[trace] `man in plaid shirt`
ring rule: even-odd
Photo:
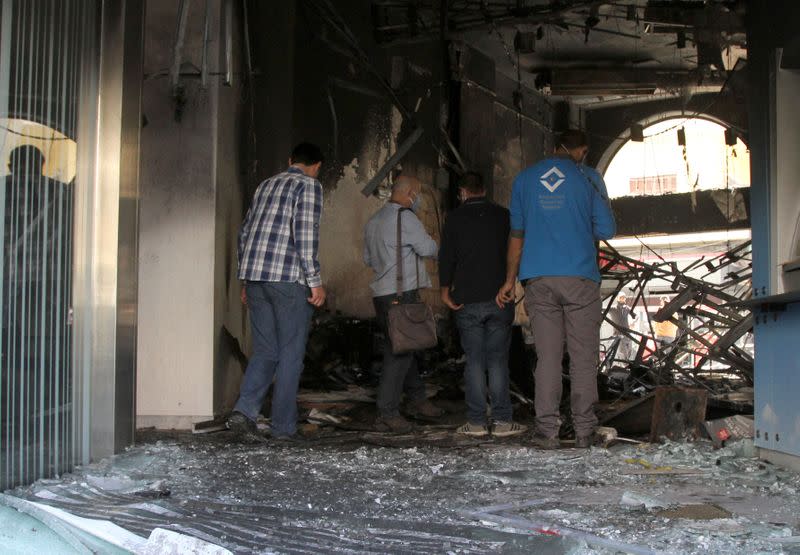
[[[320,307],[325,302],[326,292],[322,285],[318,256],[319,244],[319,224],[322,208],[322,186],[317,179],[323,159],[320,147],[303,142],[292,150],[289,169],[266,180],[258,187],[239,234],[238,258],[239,278],[243,283],[241,298],[249,309],[253,343],[253,351],[241,385],[239,398],[227,426],[242,436],[256,433],[255,421],[274,377],[271,417],[271,435],[278,440],[295,438],[297,413],[296,398],[303,362],[307,338],[314,307]]]

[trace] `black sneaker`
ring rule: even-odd
[[[255,422],[251,420],[243,414],[239,412],[233,412],[227,421],[227,428],[236,434],[242,436],[249,434],[257,434],[257,427]]]

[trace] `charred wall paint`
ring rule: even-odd
[[[276,161],[288,156],[291,145],[304,139],[321,145],[327,157],[321,176],[325,198],[321,229],[321,261],[323,277],[329,293],[328,309],[358,316],[370,316],[373,312],[368,285],[373,273],[363,265],[363,226],[389,194],[385,185],[375,197],[365,198],[358,192],[418,124],[425,132],[397,169],[418,177],[425,187],[422,219],[430,233],[437,239],[443,219],[442,204],[450,198],[442,188],[440,158],[446,150],[440,128],[457,122],[455,139],[469,167],[482,172],[490,184],[499,183],[498,200],[506,204],[514,174],[549,150],[552,109],[535,91],[518,91],[515,81],[496,74],[492,60],[474,53],[465,59],[464,67],[452,70],[463,77],[456,105],[449,104],[449,67],[445,68],[445,44],[438,40],[408,44],[378,46],[373,39],[371,24],[363,15],[370,12],[369,0],[334,5],[353,33],[376,73],[387,80],[403,105],[413,114],[414,123],[400,114],[373,73],[354,55],[351,47],[311,2],[290,2],[280,16],[285,23],[273,43],[262,36],[254,41],[253,53],[258,94],[285,100],[285,107],[258,100],[255,106],[258,182],[283,169]],[[275,8],[256,6],[251,11],[251,30],[272,29]],[[426,293],[435,304],[439,299],[434,291]],[[275,53],[289,44],[285,58]],[[522,117],[516,115],[515,103],[522,105]],[[435,264],[429,263],[429,273],[436,275]],[[285,79],[286,91],[278,91]],[[268,116],[280,112],[276,120]]]
[[[612,200],[617,226],[617,236],[626,236],[658,233],[667,234],[689,233],[718,230],[745,229],[750,227],[750,188],[738,188],[729,190],[704,190],[693,193],[679,193],[655,196],[623,197]]]
[[[459,147],[469,168],[481,172],[487,185],[487,190],[493,201],[508,207],[513,180],[520,171],[545,156],[552,148],[553,110],[549,103],[539,94],[526,88],[520,88],[515,81],[495,71],[493,62],[481,54],[463,45],[459,45],[458,56],[453,56],[455,65],[454,74],[460,81],[460,90],[458,112],[458,127]]]
[[[295,49],[295,29],[297,22],[296,1],[268,2],[248,0],[247,4],[253,73],[252,77],[253,91],[243,98],[246,102],[246,121],[248,125],[248,136],[244,143],[248,157],[247,181],[248,193],[244,211],[257,186],[263,179],[284,169],[292,146],[292,127],[294,103]]]
[[[413,129],[411,122],[401,116],[376,77],[355,56],[346,41],[310,2],[286,2],[284,8],[251,1],[251,30],[273,29],[278,34],[274,40],[266,33],[255,41],[253,51],[258,95],[266,95],[267,101],[257,100],[255,107],[258,176],[253,185],[283,169],[293,144],[302,141],[310,141],[320,145],[327,158],[321,176],[324,192],[324,207],[320,231],[320,257],[323,279],[328,291],[328,309],[359,317],[371,316],[373,312],[369,284],[373,273],[363,264],[363,228],[370,216],[381,207],[388,195],[387,182],[374,197],[366,198],[359,191]],[[439,154],[434,146],[440,142],[439,131],[442,106],[442,44],[438,41],[417,44],[379,47],[373,39],[371,23],[364,15],[370,13],[370,1],[360,1],[334,4],[368,56],[371,67],[391,84],[400,100],[426,132],[396,169],[418,177],[425,187],[426,206],[438,196],[435,190]],[[436,218],[423,218],[431,234],[438,238]],[[282,28],[275,29],[274,17],[284,22]],[[439,213],[438,206],[430,206],[432,212]]]
[[[503,103],[495,102],[493,111],[496,123],[493,177],[494,187],[493,199],[500,205],[509,206],[513,181],[519,172],[546,156],[552,151],[552,133],[547,126],[547,120],[543,123],[509,108]]]

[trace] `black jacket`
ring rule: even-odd
[[[458,304],[493,301],[499,289],[505,281],[507,249],[507,244],[510,228],[510,218],[508,210],[489,201],[484,197],[470,198],[448,215],[444,228],[439,255],[439,274],[441,287],[450,286],[452,299]]]

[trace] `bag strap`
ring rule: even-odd
[[[401,207],[398,211],[397,215],[396,246],[396,297],[395,301],[399,302],[401,296],[403,279],[402,270],[402,260],[401,253],[402,245],[401,220],[403,208]]]
[[[396,265],[397,271],[395,302],[399,302],[401,297],[403,281],[402,252],[402,212],[407,209],[402,207],[398,210],[397,219],[397,230],[396,235],[397,239],[396,248]],[[418,290],[419,288],[419,256],[415,253],[416,271],[416,284]]]

